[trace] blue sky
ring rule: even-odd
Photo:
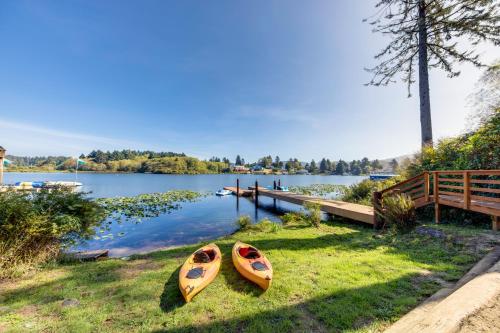
[[[370,78],[363,68],[374,64],[373,55],[386,44],[383,37],[372,34],[370,26],[361,20],[374,12],[373,0],[303,1],[238,1],[14,1],[7,0],[0,3],[0,143],[13,155],[75,155],[95,149],[142,149],[181,152],[202,158],[242,155],[248,162],[268,153],[282,158],[297,157],[302,160],[318,159],[324,156],[332,159],[385,158],[415,152],[420,145],[420,133],[417,94],[408,100],[404,83],[382,88],[363,86]],[[481,72],[464,65],[460,78],[449,79],[439,72],[431,72],[431,94],[434,134],[438,138],[459,133],[466,128],[466,117],[470,111],[466,98],[473,88]],[[493,48],[484,48],[484,59],[494,59]]]

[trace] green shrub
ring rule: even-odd
[[[50,259],[55,258],[62,246],[71,244],[77,239],[81,238],[88,239],[93,235],[96,227],[100,225],[106,216],[105,210],[95,202],[87,198],[85,193],[78,192],[74,193],[67,189],[55,189],[50,191],[46,189],[36,193],[18,192],[11,191],[0,194],[0,277],[9,277]]]
[[[355,184],[345,187],[339,199],[343,201],[348,202],[362,204],[372,206],[372,200],[373,192],[382,190],[391,186],[392,186],[401,181],[404,180],[402,176],[398,176],[392,178],[381,181],[374,181],[367,179]]]
[[[447,170],[488,170],[500,168],[500,107],[478,128],[471,132],[457,136],[440,140],[434,147],[428,147],[424,149],[416,155],[416,159],[413,163],[409,165],[405,172],[408,177],[414,176],[424,171]]]
[[[242,216],[241,216],[236,220],[236,224],[239,230],[247,230],[251,227],[252,223],[250,216],[246,215]]]
[[[416,226],[417,221],[416,220],[415,205],[412,199],[408,195],[404,194],[396,194],[398,195],[388,196],[383,198],[382,203],[383,211],[382,215],[385,220],[394,228],[396,232],[405,233],[413,230]]]
[[[319,227],[321,222],[321,212],[320,208],[321,206],[319,203],[315,202],[307,202],[303,205],[306,210],[308,215],[307,214],[307,219],[311,225],[316,226],[314,227]]]
[[[305,215],[300,212],[290,212],[281,216],[282,224],[285,225],[292,225],[303,224],[305,221]]]
[[[277,232],[282,229],[281,225],[270,220],[266,218],[264,219],[263,219],[253,226],[256,230],[263,232],[273,232],[273,233]]]

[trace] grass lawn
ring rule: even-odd
[[[319,229],[302,226],[289,226],[275,232],[242,232],[216,241],[223,253],[223,264],[218,277],[189,304],[184,304],[177,286],[179,266],[199,246],[190,246],[134,257],[128,261],[116,259],[88,263],[60,265],[48,267],[28,278],[0,283],[0,331],[96,332],[133,332],[137,331],[174,332],[274,332],[308,331],[326,332],[333,331],[360,332],[381,330],[407,312],[419,302],[439,289],[448,281],[456,281],[481,256],[475,247],[466,245],[468,234],[460,235],[461,242],[431,238],[413,233],[408,235],[375,237],[371,229],[361,226],[335,223],[322,225]],[[274,279],[272,287],[264,293],[254,285],[241,278],[232,264],[230,252],[235,239],[250,243],[265,252],[274,267]],[[61,305],[65,299],[75,299],[80,303],[69,307]]]

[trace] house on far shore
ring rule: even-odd
[[[254,165],[251,169],[251,170],[253,174],[263,175],[272,174],[273,171],[274,170],[265,168],[260,165]]]
[[[301,170],[296,171],[296,174],[299,175],[306,175],[310,173],[305,169],[301,169]]]
[[[236,173],[249,173],[250,171],[250,169],[244,166],[240,165],[235,165],[231,167],[232,171]]]

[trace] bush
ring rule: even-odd
[[[469,133],[454,137],[440,140],[435,147],[428,147],[424,149],[416,155],[416,159],[405,171],[408,177],[414,176],[424,171],[445,170],[488,170],[500,168],[500,109],[497,109],[479,128]]]
[[[307,202],[303,205],[306,210],[308,214],[307,219],[310,223],[312,225],[316,227],[319,227],[321,222],[321,212],[320,207],[322,206],[318,203],[316,202]]]
[[[302,224],[305,222],[305,215],[299,212],[291,212],[283,215],[281,218],[283,225],[287,225]]]
[[[398,195],[388,196],[383,198],[382,203],[383,211],[382,215],[385,220],[394,228],[396,232],[404,233],[408,232],[412,230],[416,227],[416,219],[415,206],[413,201],[408,195],[404,194],[396,194]]]
[[[255,229],[259,231],[266,232],[273,232],[273,233],[277,232],[283,228],[280,224],[273,222],[266,218],[260,221],[256,224],[254,226]]]
[[[340,200],[347,202],[362,204],[372,206],[372,197],[374,192],[379,191],[394,185],[400,181],[404,180],[402,177],[398,176],[392,178],[381,181],[374,181],[367,179],[355,184],[349,186],[344,189],[342,194]]]
[[[252,223],[250,216],[246,215],[242,216],[241,216],[236,220],[236,224],[239,230],[247,230],[251,227]]]
[[[75,240],[80,238],[89,239],[94,233],[95,227],[99,226],[106,217],[104,210],[96,203],[87,198],[85,193],[74,193],[67,189],[55,189],[50,191],[46,189],[36,193],[18,192],[11,191],[0,194],[0,277],[7,277],[16,275],[38,264],[56,257],[60,250],[61,246],[72,244]]]

